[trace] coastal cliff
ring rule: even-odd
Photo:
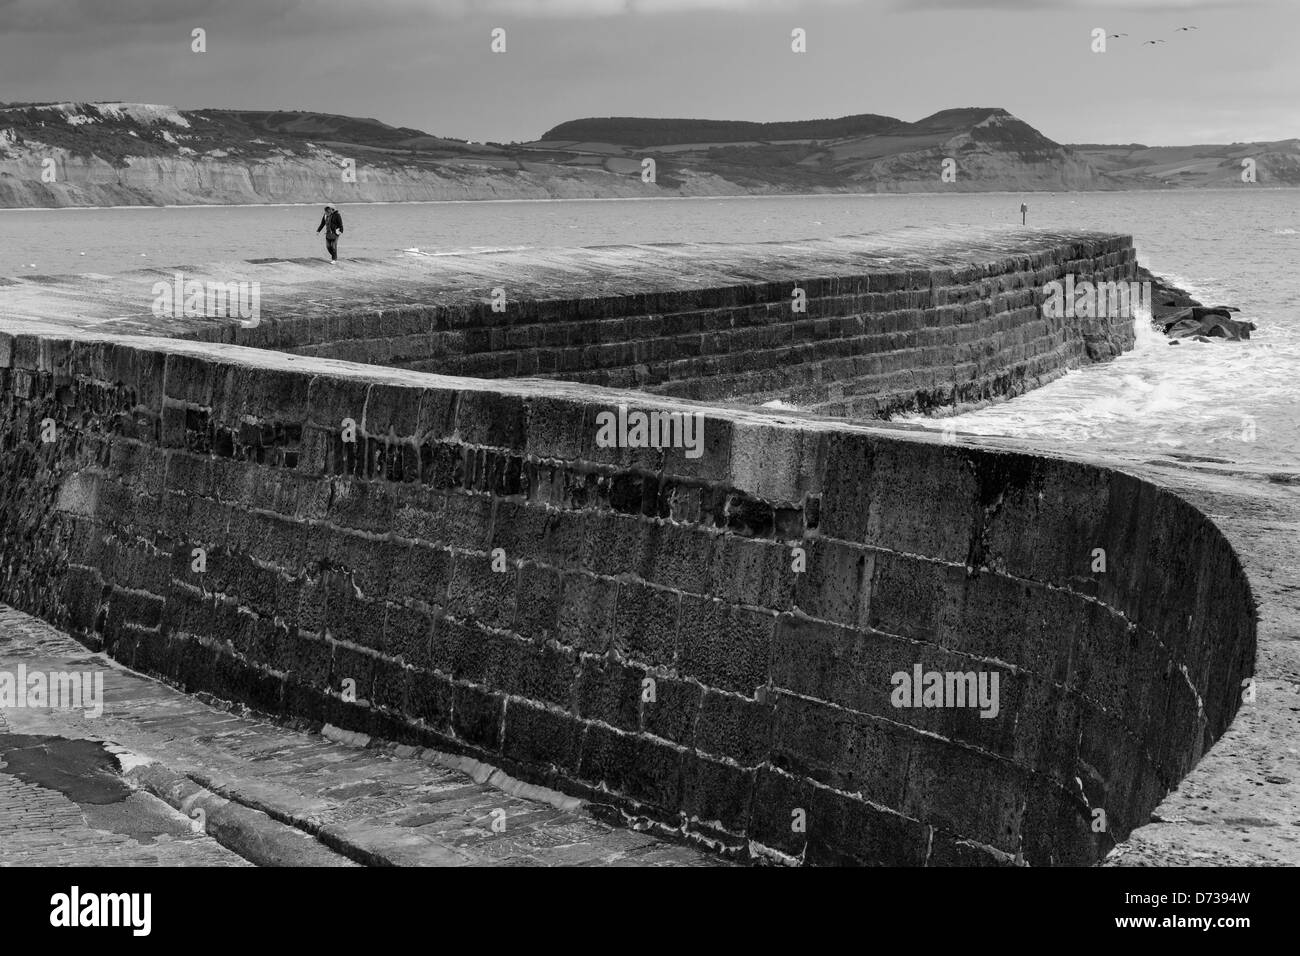
[[[129,157],[121,167],[97,157],[79,157],[62,150],[50,150],[58,180],[46,183],[31,175],[31,159],[0,159],[0,208],[27,208],[89,206],[316,203],[324,196],[339,202],[401,202],[446,200],[628,198],[667,193],[698,196],[743,194],[747,191],[716,176],[690,173],[684,189],[666,190],[642,185],[639,180],[599,170],[572,169],[542,170],[526,167],[487,170],[474,164],[444,163],[436,170],[407,167],[358,168],[356,183],[344,183],[339,176],[343,155],[321,148],[308,155],[280,155],[245,162],[219,157]]]
[[[740,123],[696,120],[588,119],[562,124],[530,143],[474,143],[363,119],[319,113],[180,109],[149,103],[0,104],[0,208],[136,205],[351,202],[552,199],[896,192],[1056,191],[1160,187],[1166,181],[1125,167],[1114,155],[1095,163],[1091,153],[1055,142],[1004,110],[989,107],[947,110],[913,123],[873,114],[795,123]],[[1259,154],[1259,183],[1300,186],[1300,140],[1276,144],[1240,144]],[[1238,180],[1238,164],[1218,155],[1196,178],[1196,185],[1228,185]]]

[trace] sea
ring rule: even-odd
[[[1258,326],[1248,342],[1171,342],[1139,319],[1137,347],[1113,361],[1076,370],[1028,394],[951,418],[958,433],[1020,437],[1124,460],[1173,460],[1267,475],[1288,482],[1300,479],[1300,190],[1243,185],[1236,189],[1030,194],[866,195],[356,204],[340,206],[345,225],[340,254],[346,257],[420,257],[489,250],[659,242],[720,242],[804,239],[924,226],[1019,223],[1022,202],[1033,227],[1092,229],[1132,234],[1141,263],[1210,305],[1233,305]],[[112,274],[133,269],[241,259],[324,255],[319,205],[259,205],[35,210],[0,210],[0,276],[69,273]],[[939,422],[912,415],[910,421],[937,429]]]

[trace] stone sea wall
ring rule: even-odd
[[[977,404],[1018,394],[1083,364],[1111,359],[1134,344],[1133,316],[1056,317],[1043,310],[1045,285],[1073,276],[1081,282],[1129,282],[1138,268],[1129,236],[1046,234],[1031,242],[980,237],[987,246],[947,231],[919,231],[910,248],[896,237],[892,257],[867,244],[838,245],[833,241],[748,246],[766,261],[733,263],[733,246],[602,248],[589,253],[619,256],[595,281],[559,271],[541,295],[529,255],[455,257],[479,283],[475,300],[428,284],[412,291],[407,303],[386,300],[368,309],[277,316],[251,329],[208,325],[178,332],[184,336],[449,375],[489,378],[553,378],[704,401],[755,405],[775,400],[820,414],[879,419],[901,412]],[[658,284],[638,283],[628,292],[617,286],[616,270],[664,269],[668,277]],[[723,265],[695,281],[671,277],[675,268],[690,276],[682,255],[691,253],[690,272],[714,258]]]
[[[275,714],[473,754],[524,778],[586,797],[614,818],[649,822],[743,857],[815,864],[1090,864],[1139,824],[1229,725],[1255,658],[1255,621],[1250,587],[1229,544],[1204,514],[1148,482],[1091,464],[969,447],[847,422],[749,411],[602,388],[572,368],[534,369],[581,382],[486,382],[347,363],[230,345],[73,332],[0,335],[0,600],[39,614],[134,668]],[[910,348],[920,370],[948,368],[942,338],[974,327],[992,331],[975,348],[1000,370],[1122,348],[1123,331],[1081,323],[1055,330],[1028,316],[1027,276],[1062,269],[1065,259],[1022,263],[1012,271],[901,282],[898,287],[810,285],[816,312],[788,324],[802,342],[857,342],[855,317],[912,313],[921,323],[879,333],[877,357]],[[535,319],[466,321],[463,347],[408,363],[478,374],[523,374],[494,358],[543,348],[543,330],[612,321],[628,342],[650,340],[672,326],[638,323],[646,315],[732,315],[699,339],[732,337],[735,350],[759,345],[742,321],[790,294],[755,283],[751,301],[629,303],[603,318],[540,305]],[[682,448],[601,447],[596,416],[619,406],[704,416],[698,457]],[[971,707],[898,707],[895,677],[919,670],[997,676],[996,715]],[[370,332],[332,317],[291,347],[378,361]],[[627,381],[628,352],[618,345],[598,368],[612,383],[708,392],[704,375]],[[1122,274],[1133,262],[1126,240],[1085,249],[1095,269]],[[289,326],[270,322],[235,334],[282,334]],[[899,393],[879,380],[874,399]]]

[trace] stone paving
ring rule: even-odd
[[[664,243],[565,248],[547,248],[378,259],[354,258],[335,266],[320,258],[241,260],[151,268],[116,274],[0,276],[0,312],[9,331],[38,333],[79,329],[111,334],[210,338],[216,326],[224,328],[223,339],[243,345],[280,348],[300,342],[313,323],[349,327],[353,317],[395,310],[469,309],[483,305],[493,288],[506,288],[509,301],[592,299],[781,282],[818,276],[857,275],[949,267],[1023,257],[1055,248],[1069,240],[1106,238],[1099,232],[996,225],[979,227],[942,225],[825,239],[740,243]],[[245,329],[240,318],[191,317],[154,314],[157,281],[173,281],[176,273],[197,282],[257,282],[262,325]]]
[[[8,765],[0,761],[0,866],[246,866],[246,861],[222,847],[217,841],[195,830],[187,818],[150,794],[134,793],[115,806],[80,804],[58,790],[19,779],[7,772]],[[0,710],[0,744],[12,735],[4,712]],[[13,627],[12,615],[6,614],[2,626],[7,634]]]
[[[451,758],[413,748],[389,748],[346,733],[333,740],[223,710],[122,668],[42,622],[13,609],[0,607],[0,670],[54,671],[93,670],[104,673],[103,714],[93,718],[81,710],[12,708],[0,712],[0,751],[19,734],[102,742],[118,756],[128,781],[137,766],[155,761],[213,791],[319,836],[327,846],[363,862],[402,865],[718,865],[724,862],[702,851],[596,821],[575,801],[554,796],[550,803],[511,793],[445,765]],[[195,830],[186,818],[145,792],[132,792],[123,809],[81,806],[58,791],[21,781],[0,764],[0,865],[242,865],[246,862]],[[138,817],[152,810],[157,816],[152,840],[133,837],[140,824],[114,823],[111,817]]]

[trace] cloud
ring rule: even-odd
[[[440,21],[509,17],[519,19],[577,19],[705,13],[793,13],[829,6],[864,6],[864,0],[359,0],[137,0],[0,0],[0,23],[6,32],[83,32],[91,28],[114,31],[151,26],[224,24],[236,29],[274,21],[299,26],[306,32],[322,24],[433,23]],[[865,0],[865,5],[883,7],[889,0]]]
[[[891,8],[895,13],[945,9],[956,10],[1014,11],[1026,13],[1094,11],[1101,13],[1153,14],[1218,10],[1233,8],[1272,6],[1277,0],[893,0]]]
[[[244,4],[244,10],[222,0],[112,0],[111,4],[97,0],[0,0],[0,23],[6,32],[52,32],[83,33],[93,29],[134,28],[182,23],[199,25],[204,21],[236,19],[263,20],[277,17],[299,4],[299,0],[257,0],[257,4]]]
[[[41,32],[79,34],[94,30],[116,33],[143,28],[177,25],[222,25],[235,32],[274,22],[309,33],[324,26],[355,26],[473,20],[508,17],[523,20],[602,19],[629,16],[647,17],[696,13],[773,14],[798,15],[832,7],[875,10],[881,13],[944,10],[1035,12],[1096,12],[1165,13],[1272,5],[1276,0],[358,0],[111,0],[0,0],[0,24],[6,32]]]
[[[574,18],[618,16],[627,14],[646,15],[717,12],[754,12],[758,13],[791,12],[822,6],[864,5],[863,0],[814,0],[419,0],[419,8],[450,16],[483,15],[506,15],[524,18]],[[884,5],[878,0],[866,0],[865,5]]]

